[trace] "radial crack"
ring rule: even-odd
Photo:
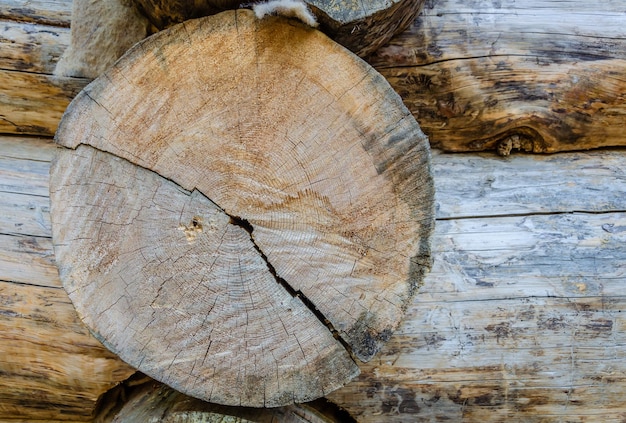
[[[286,280],[279,276],[276,270],[265,254],[256,243],[253,234],[254,229],[248,220],[236,216],[228,215],[230,219],[230,223],[243,229],[249,234],[251,242],[265,263],[268,269],[278,284],[282,286],[291,296],[300,300],[331,333],[336,340],[341,344],[356,362],[351,345],[344,340],[334,326],[315,305],[302,291],[294,289]]]

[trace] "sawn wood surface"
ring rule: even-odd
[[[360,422],[402,422],[425,421],[537,421],[620,422],[625,414],[626,364],[624,353],[626,326],[626,254],[624,248],[626,240],[626,153],[620,150],[543,156],[516,155],[506,159],[490,154],[433,154],[438,218],[433,243],[434,265],[401,327],[373,362],[362,367],[359,378],[329,397],[347,410]],[[0,315],[3,336],[0,387],[0,418],[85,420],[98,394],[129,376],[132,370],[112,356],[82,327],[58,279],[50,237],[47,173],[54,149],[51,140],[4,136],[0,144],[0,262],[3,311]],[[63,414],[48,409],[41,404],[54,404]],[[52,374],[59,383],[46,385]],[[87,381],[77,375],[92,374]],[[94,360],[103,363],[94,369]]]

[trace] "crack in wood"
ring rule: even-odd
[[[341,337],[338,330],[334,326],[315,305],[302,291],[294,289],[285,279],[280,276],[266,255],[257,244],[253,234],[254,228],[247,219],[236,216],[232,216],[222,210],[230,219],[230,223],[243,229],[249,234],[250,240],[255,249],[261,257],[270,272],[278,284],[294,298],[299,299],[313,314],[331,333],[336,340],[343,346],[350,355],[352,359],[356,362],[351,345]]]

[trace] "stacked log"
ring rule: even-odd
[[[624,414],[623,308],[625,197],[623,152],[607,150],[545,157],[516,156],[505,161],[488,154],[435,154],[433,168],[437,190],[437,227],[433,241],[434,267],[407,313],[407,320],[372,362],[360,366],[361,376],[329,397],[359,421],[520,420],[620,421]],[[618,85],[623,82],[621,16],[612,1],[598,5],[572,5],[578,12],[562,9],[564,3],[546,2],[554,11],[531,12],[539,6],[527,7],[525,22],[539,22],[539,14],[568,17],[550,20],[569,35],[548,36],[521,28],[507,16],[523,13],[511,2],[481,2],[484,13],[444,0],[427,4],[426,12],[414,24],[410,41],[402,35],[370,59],[394,86],[439,148],[552,151],[624,144],[624,137],[613,129],[622,125],[623,110]],[[51,237],[47,175],[55,148],[50,139],[20,135],[52,136],[69,101],[91,80],[51,75],[68,43],[71,2],[4,1],[0,13],[0,133],[0,156],[0,262],[2,358],[0,362],[0,419],[11,421],[92,421],[97,399],[135,371],[106,350],[80,322],[58,278]],[[570,32],[574,21],[598,22],[610,35],[603,36],[584,26],[582,40]],[[432,41],[451,18],[456,24],[446,37],[456,41],[438,52]],[[500,50],[478,49],[487,27],[503,35],[490,41]],[[491,67],[481,55],[497,57],[499,52],[511,69]],[[558,99],[577,119],[559,121]],[[497,106],[472,100],[490,92],[499,99]],[[163,387],[151,386],[166,397],[184,401]],[[511,110],[504,111],[510,97],[519,100]],[[428,87],[435,101],[420,94]],[[492,77],[507,81],[495,87]],[[551,128],[564,135],[550,137]],[[525,110],[525,100],[536,106]],[[565,123],[573,133],[562,132]]]

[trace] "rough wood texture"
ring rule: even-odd
[[[85,323],[120,357],[149,375],[193,396],[228,405],[273,406],[316,399],[344,384],[359,371],[347,352],[362,360],[370,360],[396,327],[429,265],[429,236],[433,223],[433,194],[427,140],[399,97],[370,66],[319,32],[291,20],[273,17],[259,21],[246,9],[190,21],[162,32],[134,47],[116,66],[88,86],[70,105],[55,137],[66,149],[52,170],[51,188],[53,232],[61,278]],[[201,59],[208,48],[223,60]]]
[[[71,17],[72,0],[2,0],[2,5],[0,8],[0,19],[34,23],[69,28]]]
[[[0,133],[14,133],[52,136],[65,109],[73,97],[87,84],[88,80],[53,76],[51,75],[61,55],[69,44],[69,10],[71,2],[10,2],[3,1],[0,9],[3,18],[11,19],[0,23],[0,93]]]
[[[505,155],[516,149],[541,153],[624,145],[623,128],[626,118],[626,32],[623,1],[588,2],[583,0],[569,1],[536,1],[492,0],[470,3],[460,0],[439,0],[429,2],[411,28],[394,39],[369,59],[401,95],[430,139],[433,146],[452,151],[496,150]]]
[[[0,88],[0,133],[9,133],[53,136],[63,113],[72,99],[84,86],[86,81],[72,78],[57,77],[43,74],[0,70],[0,77],[2,81]]]
[[[267,409],[263,408],[231,407],[207,403],[177,392],[166,386],[139,374],[109,392],[101,400],[102,408],[97,411],[94,423],[150,422],[191,423],[277,423],[347,423],[354,422],[348,415],[326,400],[320,400],[306,404],[295,404],[283,407]],[[113,408],[106,407],[113,405]]]
[[[320,22],[320,29],[338,42],[362,57],[367,56],[389,41],[392,36],[405,30],[420,12],[425,0],[367,0],[363,1],[307,0],[306,2]],[[251,2],[236,0],[203,0],[192,2],[177,0],[133,0],[141,11],[156,28],[160,30],[189,19],[213,14],[223,10],[236,8],[240,5],[249,6]]]
[[[79,319],[59,280],[52,249],[49,215],[48,182],[49,164],[54,148],[52,142],[39,139],[0,137],[0,375],[0,421],[90,421],[98,397],[117,383],[135,372],[107,350],[90,334]]]
[[[410,317],[371,364],[363,365],[360,378],[330,396],[333,401],[347,408],[359,422],[470,421],[538,421],[619,422],[623,420],[626,367],[624,358],[626,259],[623,248],[626,224],[626,154],[620,150],[543,156],[516,155],[505,160],[490,154],[434,154],[433,169],[437,192],[438,223],[433,239],[434,265],[409,312]],[[42,354],[42,347],[58,336],[74,339],[67,349],[80,348],[80,363],[91,363],[93,355],[104,354],[112,368],[126,368],[106,353],[73,317],[70,324],[59,333],[57,316],[71,315],[71,307],[56,278],[47,205],[47,173],[52,154],[51,143],[34,138],[0,137],[0,203],[4,210],[22,209],[18,222],[13,212],[0,212],[0,261],[6,306],[0,316],[7,333],[21,341],[19,355],[0,342],[0,372],[7,374],[20,368],[20,379],[2,379],[0,419],[32,421],[56,412],[57,418],[81,419],[94,402],[76,394],[83,384],[106,379],[94,396],[125,377],[120,370],[87,370],[65,373],[69,354],[65,349],[30,366],[23,366],[22,357]],[[59,300],[36,305],[38,320],[26,318],[35,312],[14,311],[28,301],[7,301],[11,298],[29,298],[40,293]],[[66,381],[32,397],[33,379],[43,385],[49,370]],[[23,201],[12,205],[5,193],[23,196]],[[93,374],[92,380],[84,380],[80,374]],[[38,227],[36,232],[23,230],[27,227]],[[32,203],[32,208],[19,205]]]
[[[433,242],[434,266],[409,313],[408,318],[375,360],[361,366],[362,373],[357,380],[328,397],[345,408],[360,422],[471,421],[622,421],[626,408],[622,399],[626,374],[624,347],[626,322],[624,287],[626,283],[626,177],[623,151],[541,157],[520,156],[510,161],[487,155],[437,155],[433,157],[439,219]]]

